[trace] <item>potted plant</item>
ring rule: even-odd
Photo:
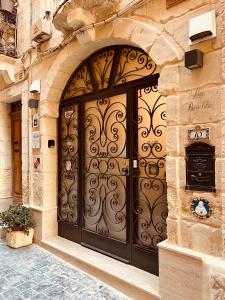
[[[17,248],[25,246],[32,244],[33,240],[34,231],[35,223],[32,213],[31,209],[26,207],[21,204],[17,204],[15,205],[10,205],[6,211],[0,213],[0,226],[6,229],[6,241],[7,245],[13,248]]]

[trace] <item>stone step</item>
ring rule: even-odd
[[[85,272],[118,290],[130,298],[136,300],[157,300],[161,299],[159,295],[159,281],[158,277],[139,269],[121,262],[97,252],[86,248],[80,245],[59,237],[55,237],[38,243],[39,245]]]

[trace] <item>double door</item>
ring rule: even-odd
[[[90,95],[68,100],[60,106],[59,133],[59,196],[58,211],[59,235],[122,261],[136,266],[154,274],[158,274],[158,255],[157,244],[166,238],[166,224],[167,210],[165,169],[166,147],[166,131],[165,98],[160,95],[157,89],[157,77],[130,85],[123,89],[118,87],[114,90],[100,92],[96,95]]]

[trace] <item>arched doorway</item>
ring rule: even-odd
[[[166,223],[167,211],[165,167],[166,149],[166,125],[165,98],[160,95],[157,89],[158,80],[157,67],[148,55],[140,49],[130,46],[116,46],[105,48],[93,54],[81,64],[72,76],[67,85],[63,94],[60,106],[59,123],[59,194],[58,213],[59,235],[76,242],[153,273],[158,274],[158,254],[157,243],[166,238]]]

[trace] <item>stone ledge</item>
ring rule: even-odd
[[[94,251],[81,246],[81,245],[75,243],[59,237],[53,237],[55,238],[41,241],[43,242],[36,241],[39,245],[84,271],[120,291],[132,299],[143,300],[160,300],[159,291],[159,281],[158,277],[129,265],[123,263]]]

